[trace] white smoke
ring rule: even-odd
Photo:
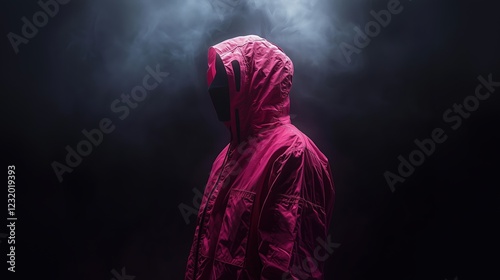
[[[84,7],[73,17],[68,18],[59,33],[60,43],[65,45],[62,61],[71,63],[73,68],[88,69],[87,77],[64,77],[73,74],[67,69],[57,75],[72,83],[68,86],[81,92],[96,91],[101,93],[92,99],[82,98],[87,104],[106,103],[102,98],[116,98],[118,91],[126,90],[142,77],[144,66],[160,63],[163,70],[171,73],[171,79],[161,86],[168,89],[170,95],[178,94],[186,88],[194,88],[198,92],[205,92],[206,53],[209,46],[232,37],[251,34],[259,35],[280,46],[293,60],[296,70],[294,85],[295,96],[305,96],[314,100],[314,90],[324,91],[323,81],[334,73],[353,70],[356,66],[346,65],[339,48],[340,41],[348,41],[352,33],[352,24],[344,22],[337,12],[337,7],[341,1],[299,0],[174,0],[170,1],[160,0],[90,0],[83,3]],[[85,110],[90,114],[93,109]],[[96,87],[89,89],[89,84]]]

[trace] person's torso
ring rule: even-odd
[[[249,234],[256,226],[252,220],[252,213],[260,208],[254,206],[257,194],[261,195],[268,191],[269,179],[277,159],[285,153],[289,153],[293,148],[310,149],[319,157],[326,161],[326,157],[321,153],[310,139],[291,124],[285,124],[250,138],[236,146],[227,145],[221,152],[214,162],[204,193],[198,217],[198,224],[191,252],[199,279],[252,279],[247,268],[248,260],[258,257],[248,248]]]

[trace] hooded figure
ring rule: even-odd
[[[291,124],[289,113],[290,107],[289,93],[292,85],[293,63],[281,48],[258,36],[252,35],[229,39],[209,48],[207,79],[211,99],[216,110],[218,119],[226,125],[231,134],[230,142],[215,159],[204,193],[198,214],[193,243],[189,254],[185,276],[185,280],[234,279],[323,279],[323,263],[332,251],[327,233],[333,208],[335,193],[330,166],[327,158],[308,137]]]

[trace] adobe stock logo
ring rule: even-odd
[[[63,183],[63,175],[66,173],[72,173],[82,162],[84,158],[89,156],[103,141],[105,136],[113,132],[116,128],[115,122],[109,117],[104,117],[98,123],[98,127],[89,130],[85,129],[81,130],[84,139],[80,141],[74,146],[66,145],[65,150],[67,151],[64,162],[52,161],[51,166],[59,182]],[[115,113],[120,121],[126,120],[131,114],[132,110],[139,107],[140,103],[145,101],[148,96],[170,75],[170,73],[161,71],[159,63],[154,70],[150,65],[145,67],[147,74],[142,77],[142,82],[131,89],[130,94],[121,94],[120,98],[115,99],[110,105],[111,112]]]
[[[23,26],[21,28],[21,36],[13,32],[8,32],[7,37],[16,54],[19,54],[19,45],[29,43],[29,40],[34,38],[38,34],[39,28],[42,28],[48,24],[49,18],[55,17],[58,13],[60,9],[60,5],[64,5],[70,2],[70,0],[49,0],[44,2],[43,0],[40,0],[37,2],[41,9],[33,14],[31,21],[26,17],[22,17],[21,20],[23,22]]]
[[[317,274],[317,272],[327,259],[334,253],[334,249],[340,248],[341,244],[339,243],[335,243],[331,241],[331,235],[328,235],[325,241],[321,237],[317,237],[316,240],[318,244],[315,248],[312,255],[309,256],[302,260],[302,262],[298,266],[293,264],[289,271],[282,274],[281,280],[300,280],[311,279],[311,276]]]
[[[126,274],[126,270],[124,266],[121,270],[121,273],[119,273],[114,269],[111,270],[111,272],[113,275],[114,277],[110,279],[112,280],[134,280],[135,278],[135,276]]]
[[[395,184],[402,183],[415,172],[416,167],[421,166],[425,161],[429,157],[435,152],[438,144],[442,144],[449,138],[445,129],[438,127],[433,130],[430,137],[422,140],[418,139],[413,140],[416,147],[406,158],[399,154],[398,158],[399,164],[397,170],[397,174],[386,170],[383,175],[391,191],[395,193]],[[444,111],[443,116],[443,121],[448,124],[452,130],[458,130],[462,125],[464,119],[467,119],[479,108],[481,101],[486,101],[496,89],[495,88],[500,87],[500,82],[493,81],[492,74],[489,74],[487,79],[482,76],[477,77],[479,84],[476,86],[474,94],[469,95],[459,104],[455,103],[452,107]]]
[[[390,24],[393,15],[400,14],[404,8],[401,4],[399,0],[390,0],[387,4],[387,9],[383,9],[377,12],[373,11],[375,10],[370,11],[370,15],[375,19],[370,21],[365,24],[364,30],[361,30],[358,26],[354,27],[355,34],[353,41],[354,46],[343,41],[340,45],[340,49],[347,63],[350,64],[352,61],[351,55],[356,54],[360,54],[362,50],[368,46],[371,42],[372,38],[376,37],[381,33],[382,29],[386,27]]]

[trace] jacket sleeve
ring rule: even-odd
[[[261,274],[261,280],[290,279],[323,279],[323,265],[326,253],[322,248],[319,240],[327,240],[326,236],[334,198],[334,189],[328,162],[322,162],[310,150],[293,150],[282,155],[273,165],[268,183],[269,191],[264,194],[258,227],[258,251],[262,267]]]

